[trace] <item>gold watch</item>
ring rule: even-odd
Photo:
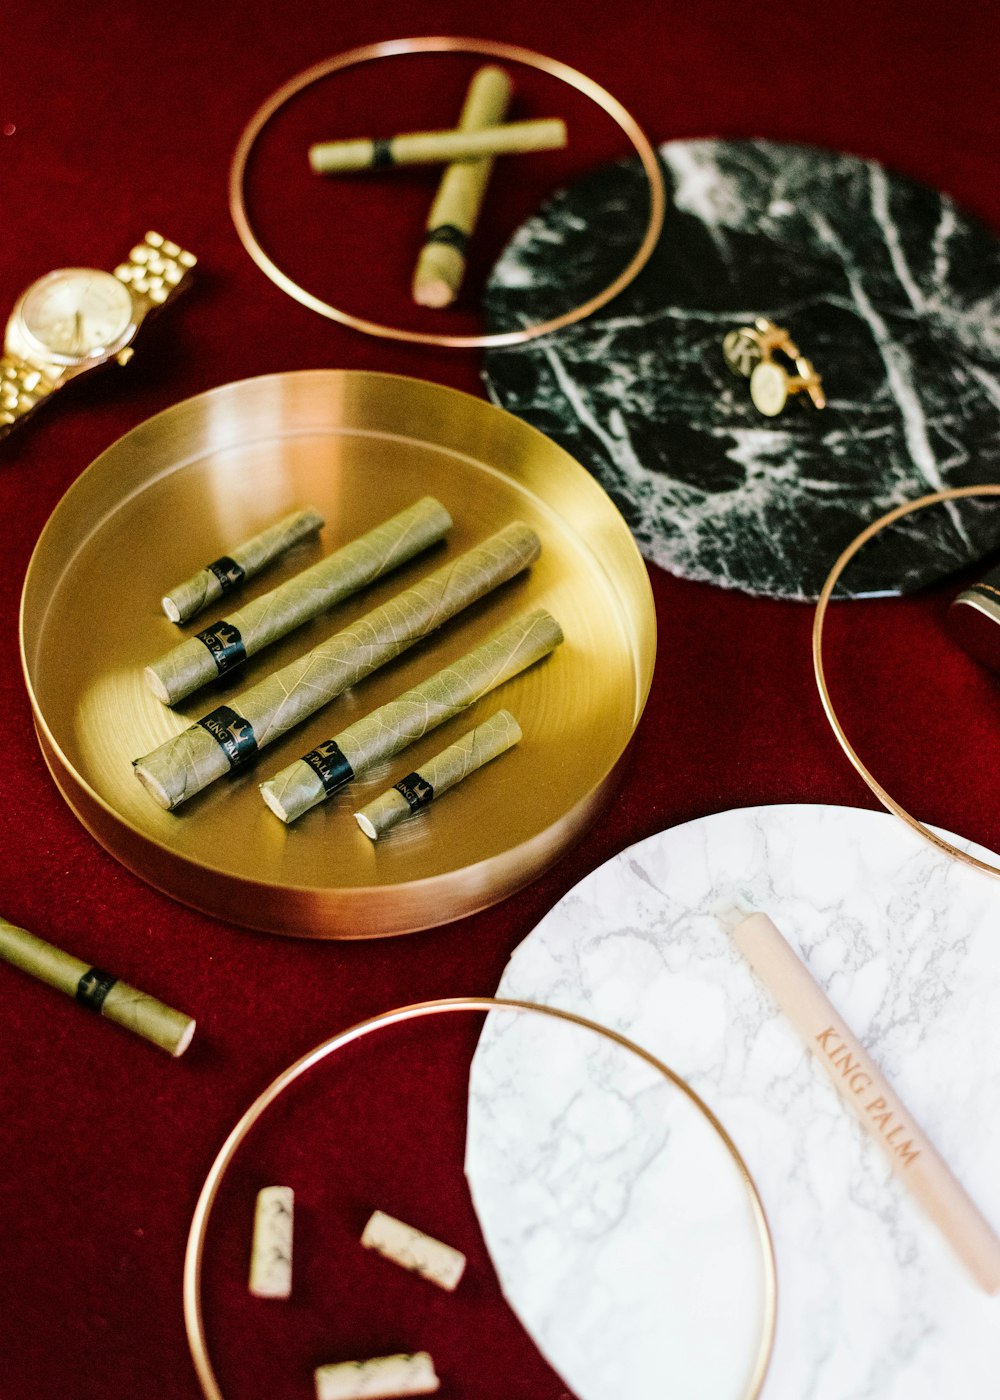
[[[0,439],[52,393],[71,379],[112,360],[125,365],[134,353],[131,346],[144,319],[185,287],[197,258],[152,231],[112,273],[83,267],[59,268],[36,281],[19,297],[8,322],[0,368]]]

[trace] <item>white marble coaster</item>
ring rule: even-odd
[[[697,1376],[699,1400],[727,1400],[745,1394],[762,1354],[767,1291],[765,1247],[739,1164],[707,1117],[684,1093],[638,1055],[589,1030],[543,1016],[515,1012],[490,1015],[478,1053],[473,1081],[476,1115],[484,1129],[468,1138],[467,1172],[481,1220],[489,1217],[488,1244],[502,1282],[515,1281],[513,1303],[542,1351],[578,1395],[654,1400],[676,1393],[676,1379]]]
[[[624,1033],[686,1077],[730,1132],[758,1183],[774,1234],[779,1286],[778,1332],[763,1400],[994,1400],[1000,1386],[1000,1299],[983,1296],[909,1196],[731,945],[712,911],[735,900],[770,913],[991,1221],[1000,1229],[1000,885],[939,855],[887,814],[825,806],[778,806],[731,811],[664,832],[620,854],[573,889],[514,953],[497,993],[572,1010]],[[585,1059],[555,1068],[528,1035],[490,1032],[489,1024],[472,1066],[466,1171],[480,1221],[506,1297],[548,1360],[582,1400],[642,1400],[665,1395],[740,1400],[738,1377],[727,1393],[717,1368],[663,1377],[658,1364],[657,1327],[667,1328],[675,1273],[672,1259],[650,1247],[648,1217],[633,1207],[645,1188],[652,1152],[609,1156],[601,1190],[615,1205],[603,1213],[600,1257],[570,1210],[540,1200],[555,1180],[571,1183],[570,1148],[606,1128],[594,1115],[608,1110],[607,1095],[559,1091],[586,1073]],[[720,1305],[716,1337],[722,1352],[745,1341],[747,1318],[723,1316],[731,1298]],[[642,1362],[625,1373],[612,1360],[636,1351],[635,1310],[643,1316]],[[703,1273],[712,1278],[718,1241],[708,1240]],[[568,1165],[554,1178],[546,1165],[557,1150]],[[655,1139],[655,1117],[643,1125],[648,1143]],[[636,1110],[627,1093],[620,1103],[626,1118]]]

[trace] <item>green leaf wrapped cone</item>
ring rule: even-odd
[[[452,519],[441,503],[428,496],[199,634],[184,641],[146,668],[145,679],[150,689],[164,704],[176,704],[246,659],[440,541],[452,527]]]
[[[161,601],[164,611],[171,621],[182,624],[246,580],[254,577],[282,554],[324,526],[324,518],[312,507],[290,514],[250,539],[233,548],[228,555],[205,567],[190,578],[170,589]]]
[[[458,740],[422,764],[420,768],[356,812],[355,819],[366,835],[374,841],[401,821],[459,784],[467,777],[516,745],[523,736],[519,724],[508,710],[500,710],[484,722],[466,733]]]
[[[183,1054],[192,1039],[196,1026],[194,1019],[102,970],[0,917],[0,959],[76,1000],[80,1004],[162,1048],[176,1058]]]
[[[451,618],[532,563],[540,553],[540,540],[524,523],[514,522],[252,687],[134,763],[135,775],[155,800],[165,809],[174,809],[300,723],[338,695],[427,636]]]
[[[480,645],[391,702],[381,706],[261,785],[261,794],[271,810],[285,822],[294,821],[357,775],[398,753],[561,645],[563,635],[559,623],[545,609],[538,609],[506,625]]]

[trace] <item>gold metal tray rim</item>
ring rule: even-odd
[[[474,878],[477,872],[486,873],[501,865],[530,873],[516,876],[498,892],[484,893],[480,899],[469,898],[458,915],[450,911],[408,927],[385,928],[379,931],[349,932],[350,915],[369,914],[368,902],[383,891],[384,886],[354,886],[335,890],[344,907],[344,920],[336,933],[317,934],[304,924],[280,929],[268,920],[259,921],[242,914],[238,927],[283,936],[349,941],[396,937],[434,929],[486,910],[537,878],[564,853],[568,840],[585,832],[600,813],[602,801],[617,785],[630,753],[628,746],[598,785],[559,820],[520,845],[455,871],[423,877],[395,888],[407,895],[418,896],[424,888],[437,890],[451,874]],[[132,860],[121,850],[111,848],[64,783],[68,776],[55,761],[39,735],[41,753],[57,789],[77,820],[123,867],[165,896],[198,912],[214,913],[205,902],[190,899]],[[257,891],[266,887],[243,876],[220,872],[190,857],[181,858],[185,867],[210,875],[221,887]],[[279,887],[282,898],[313,903],[317,890],[305,885],[284,884]],[[100,798],[96,799],[115,824],[122,826],[122,819]],[[214,916],[226,918],[220,911]]]

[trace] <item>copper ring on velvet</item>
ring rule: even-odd
[[[520,344],[580,321],[609,302],[634,280],[652,255],[662,231],[666,202],[664,177],[655,149],[629,111],[597,82],[563,62],[516,45],[473,38],[430,36],[379,42],[354,48],[310,67],[287,81],[256,110],[239,139],[229,171],[229,208],[239,239],[255,263],[276,286],[301,304],[323,316],[351,328],[379,338],[447,348],[488,348]],[[302,91],[330,75],[383,58],[419,53],[461,53],[481,55],[534,68],[563,82],[587,96],[615,122],[627,136],[641,162],[649,186],[649,217],[640,245],[624,269],[603,289],[561,315],[507,332],[479,335],[438,334],[396,327],[357,316],[316,296],[291,278],[263,248],[253,228],[247,208],[245,185],[248,161],[261,131],[283,106]]]
[[[941,837],[903,808],[874,776],[852,746],[834,708],[826,678],[823,657],[823,631],[827,608],[833,592],[847,565],[867,542],[897,520],[927,508],[950,501],[979,496],[1000,496],[1000,483],[951,488],[926,495],[892,509],[861,531],[839,556],[829,573],[819,596],[813,623],[812,646],[814,673],[824,711],[837,739],[852,765],[885,807],[936,849],[961,862],[993,876],[1000,877],[1000,866],[982,860]]]
[[[768,1369],[773,1349],[777,1314],[777,1287],[773,1239],[758,1189],[745,1161],[721,1122],[684,1079],[645,1049],[613,1030],[569,1011],[537,1003],[487,997],[459,997],[416,1003],[382,1013],[329,1037],[279,1074],[246,1110],[227,1137],[210,1168],[196,1204],[186,1246],[183,1275],[183,1308],[186,1333],[194,1366],[206,1400],[225,1400],[209,1355],[202,1303],[202,1266],[211,1211],[225,1175],[235,1155],[255,1124],[286,1088],[327,1057],[385,1027],[448,1013],[510,1011],[541,1015],[592,1031],[637,1056],[679,1090],[705,1119],[733,1161],[746,1189],[759,1245],[764,1294],[758,1348],[743,1400],[758,1400]]]

